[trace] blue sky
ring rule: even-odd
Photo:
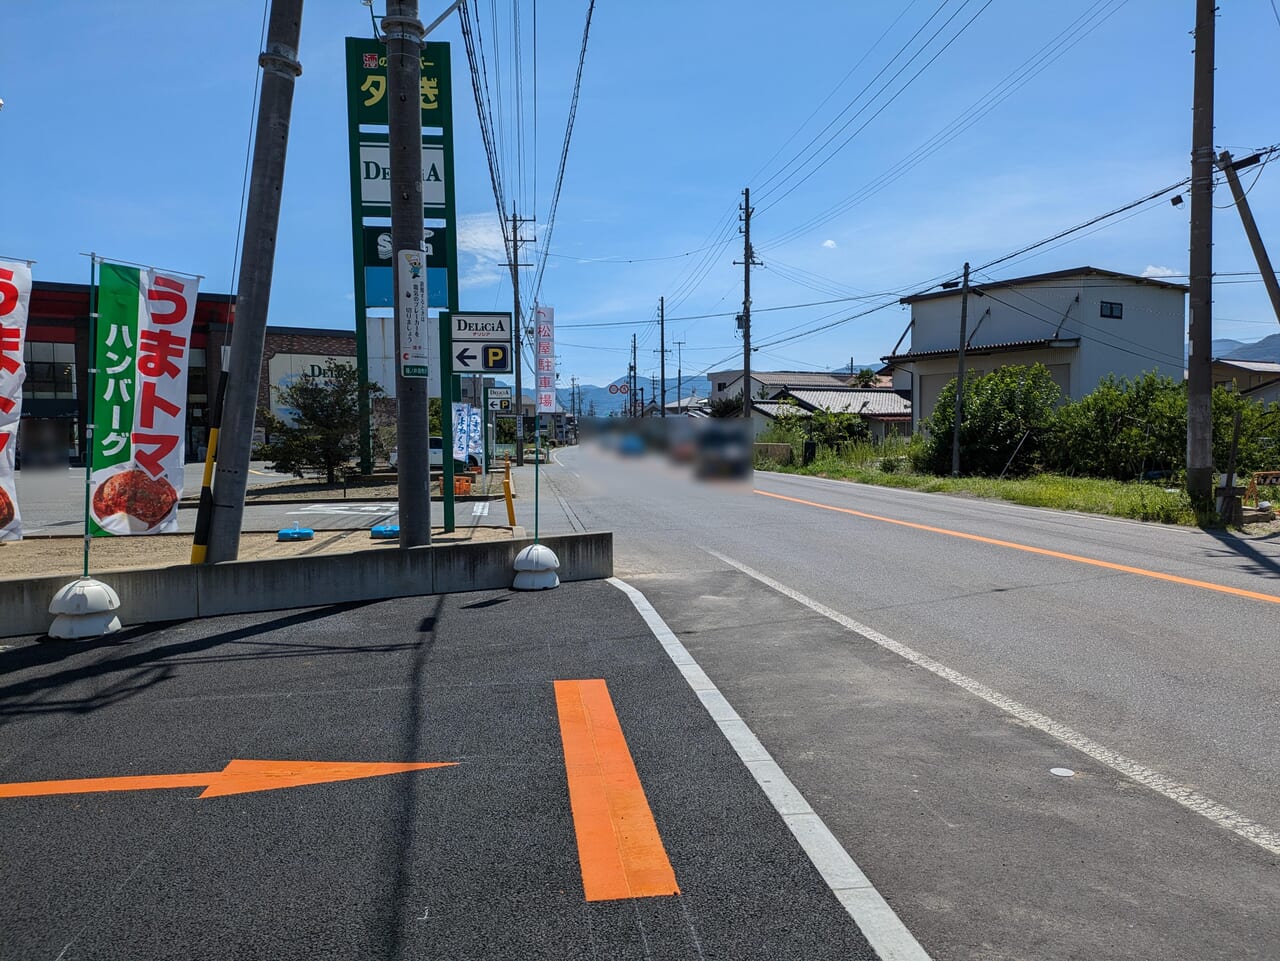
[[[537,8],[537,79],[533,79],[533,0],[520,2],[523,111],[517,111],[512,3],[483,0],[478,18],[486,44],[497,26],[488,79],[503,107],[499,131],[504,179],[538,241],[526,254],[548,254],[539,300],[556,308],[562,379],[604,384],[626,374],[631,333],[638,334],[641,377],[658,369],[657,298],[668,297],[669,376],[675,376],[674,341],[682,340],[684,376],[741,363],[734,318],[742,299],[741,241],[732,224],[744,185],[753,188],[753,242],[764,267],[753,272],[754,342],[760,344],[848,316],[886,299],[846,299],[916,289],[990,260],[1180,180],[1189,174],[1194,0],[922,0],[881,3],[648,2],[596,5],[574,132],[551,247],[546,225],[586,9],[585,2],[543,1]],[[263,8],[258,2],[121,0],[108,4],[71,0],[59,6],[7,2],[0,44],[0,255],[34,258],[38,280],[87,281],[86,251],[204,274],[202,290],[229,291]],[[270,323],[351,329],[353,321],[342,37],[370,35],[369,11],[356,0],[311,0],[305,10]],[[1280,142],[1280,21],[1270,0],[1223,3],[1217,30],[1216,144],[1237,153]],[[431,37],[453,43],[462,306],[475,310],[510,309],[511,293],[456,15]],[[1161,200],[1065,243],[993,269],[990,276],[1009,277],[1088,264],[1121,271],[1186,274],[1189,208]],[[877,364],[907,326],[906,308],[896,306],[756,353],[755,368],[816,369]],[[841,144],[976,14],[956,40],[821,167],[797,185],[786,165],[864,89],[893,75],[915,48],[873,78],[924,23],[916,47],[952,15],[949,26],[832,145]],[[1257,275],[1220,278],[1215,290],[1215,336],[1251,341],[1280,330]],[[1056,58],[970,127],[907,170],[902,162],[1047,45]],[[1220,273],[1257,270],[1225,186],[1216,194],[1215,267]],[[1249,196],[1265,240],[1280,258],[1280,164],[1263,170]],[[887,173],[901,175],[856,205],[842,203]],[[424,21],[445,4],[423,4]]]

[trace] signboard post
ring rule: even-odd
[[[372,470],[371,412],[365,387],[369,381],[368,309],[395,307],[390,212],[387,46],[375,38],[346,38],[346,83],[357,364],[360,372],[361,469]],[[430,309],[456,309],[458,293],[450,48],[448,43],[425,42],[421,45],[419,86],[422,128],[424,217],[423,244],[426,306]],[[443,489],[445,530],[454,530],[453,461],[445,459]],[[449,376],[446,367],[439,389],[444,410],[458,397],[457,379]],[[442,426],[447,450],[452,432],[450,418],[444,416]],[[447,348],[447,331],[440,330],[441,348]],[[396,357],[396,365],[403,365],[406,358]],[[432,331],[430,323],[423,323],[423,331]]]

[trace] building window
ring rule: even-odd
[[[1122,303],[1116,302],[1101,301],[1101,317],[1105,318],[1122,319]]]
[[[718,392],[722,392],[726,390],[727,386],[727,382],[717,382],[717,388],[716,388]]]
[[[28,340],[24,346],[24,359],[26,375],[22,391],[24,398],[44,400],[51,399],[76,399],[75,345],[70,343],[35,342]]]

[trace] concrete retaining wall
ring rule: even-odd
[[[226,614],[276,610],[388,598],[508,588],[512,583],[514,556],[532,540],[514,540],[456,544],[398,550],[383,549],[345,554],[235,562],[101,573],[96,578],[114,588],[121,598],[120,621],[132,625]],[[73,578],[59,576],[0,582],[0,637],[44,634],[53,620],[47,609],[54,593]],[[540,539],[560,560],[559,577],[565,582],[611,577],[614,569],[611,532],[544,537]]]

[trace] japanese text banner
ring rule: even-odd
[[[556,409],[555,385],[556,381],[555,366],[554,307],[537,307],[535,311],[535,346],[536,410],[538,414],[554,413]]]
[[[22,386],[25,379],[24,350],[31,286],[31,272],[27,263],[0,261],[0,541],[22,539],[21,517],[18,507],[15,482],[15,456],[22,397]]]
[[[171,532],[177,531],[177,506],[182,493],[190,341],[198,282],[195,278],[113,264],[102,264],[99,288],[99,314],[95,353],[96,380],[94,389],[90,526],[94,536]]]

